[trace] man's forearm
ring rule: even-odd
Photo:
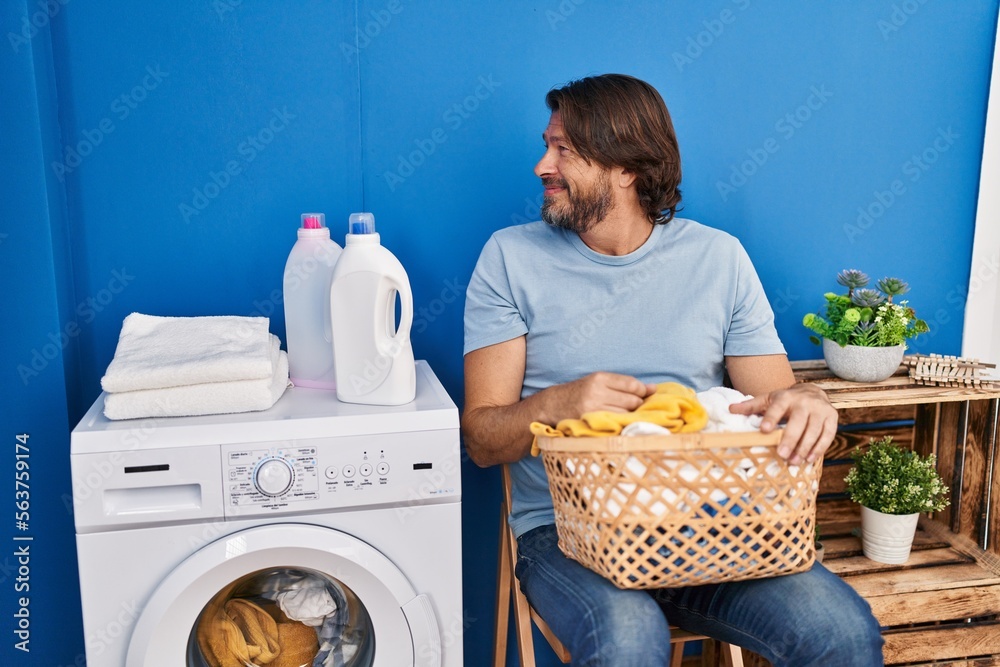
[[[529,453],[533,437],[528,429],[533,421],[546,421],[545,402],[545,393],[549,390],[544,390],[514,404],[505,406],[484,406],[466,412],[462,418],[462,430],[466,449],[474,462],[482,467],[518,461]]]

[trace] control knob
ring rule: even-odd
[[[291,487],[294,475],[292,467],[284,458],[270,458],[262,461],[258,466],[254,474],[254,484],[258,491],[264,495],[273,497],[282,495]]]

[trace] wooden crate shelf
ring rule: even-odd
[[[824,565],[844,579],[868,601],[883,630],[885,664],[920,667],[1000,667],[1000,483],[997,439],[1000,386],[925,386],[912,383],[903,365],[894,376],[880,383],[852,383],[835,378],[821,361],[793,362],[797,380],[822,386],[840,413],[841,430],[826,457],[817,518],[826,552]],[[952,505],[943,512],[921,518],[910,559],[904,565],[884,565],[863,557],[859,536],[860,508],[844,497],[843,478],[850,466],[849,453],[853,448],[886,434],[924,454],[937,454],[939,472],[951,489]],[[746,665],[767,665],[759,656],[747,654]]]

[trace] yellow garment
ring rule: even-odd
[[[598,437],[607,434],[601,431],[593,429],[584,419],[564,419],[557,424],[556,428],[565,435],[573,437]]]
[[[254,603],[242,598],[234,598],[208,611],[209,615],[199,623],[198,632],[199,643],[206,661],[213,667],[245,667],[249,665],[264,665],[270,663],[279,655],[280,649],[278,627],[274,619]]]
[[[535,439],[532,444],[531,454],[538,456],[537,436],[605,437],[619,434],[626,425],[636,422],[648,422],[662,426],[674,433],[687,433],[701,431],[708,424],[708,415],[692,389],[678,383],[666,382],[657,385],[657,391],[647,398],[635,411],[624,413],[605,411],[594,411],[586,413],[579,419],[565,419],[559,422],[555,428],[539,422],[533,422],[530,427]]]
[[[284,623],[277,623],[278,641],[281,648],[279,657],[267,667],[312,667],[315,658],[319,650],[317,634],[316,629],[296,621],[291,621]]]

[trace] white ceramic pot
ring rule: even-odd
[[[862,542],[863,555],[874,561],[889,564],[902,564],[908,560],[919,516],[919,513],[904,515],[889,515],[861,506]]]
[[[849,345],[842,347],[834,341],[824,338],[822,343],[825,360],[829,368],[836,376],[846,380],[860,382],[877,382],[892,376],[899,367],[906,349],[904,344],[890,347],[869,347]]]

